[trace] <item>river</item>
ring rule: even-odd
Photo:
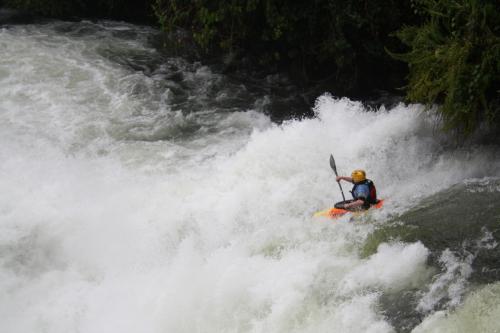
[[[331,91],[317,97],[311,118],[273,122],[268,112],[276,98],[264,87],[279,84],[280,77],[269,77],[258,83],[232,78],[207,65],[159,52],[156,29],[114,21],[51,22],[0,27],[0,270],[0,332],[474,332],[494,332],[500,327],[500,228],[500,150],[496,145],[472,142],[459,147],[436,127],[436,115],[424,112],[422,106],[400,104],[392,108],[366,109],[360,102],[335,97]],[[347,216],[336,221],[312,217],[314,212],[331,206],[342,198],[328,162],[333,152],[340,174],[348,175],[355,168],[364,168],[386,202],[383,208],[355,219]],[[282,95],[279,105],[293,108],[293,101]]]

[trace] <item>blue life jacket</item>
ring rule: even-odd
[[[364,201],[363,208],[368,209],[370,205],[378,203],[377,197],[376,190],[375,186],[371,180],[367,179],[363,181],[355,184],[351,192],[353,196],[354,200],[360,199]]]

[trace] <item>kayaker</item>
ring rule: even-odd
[[[372,181],[366,178],[366,174],[364,170],[354,170],[351,175],[351,177],[343,176],[337,176],[336,179],[338,183],[342,180],[350,182],[354,184],[354,185],[351,191],[354,200],[348,200],[334,204],[336,208],[340,208],[348,210],[364,210],[369,209],[372,204],[376,204],[378,202],[377,197],[376,190],[375,186]]]

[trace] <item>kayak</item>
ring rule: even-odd
[[[317,217],[326,217],[332,219],[336,219],[348,213],[352,213],[356,215],[358,215],[366,212],[368,210],[356,211],[352,211],[333,207],[335,208],[331,208],[321,211],[317,212],[312,216]],[[370,209],[378,209],[382,207],[383,206],[384,200],[379,200],[378,202],[370,207]]]

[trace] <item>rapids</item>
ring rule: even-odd
[[[266,110],[276,96],[223,74],[206,65],[163,54],[156,49],[158,32],[151,28],[118,22],[54,22],[0,27],[0,295],[0,332],[450,332],[493,331],[500,326],[500,270],[498,242],[500,235],[500,158],[498,146],[474,143],[457,149],[436,127],[436,118],[418,105],[398,105],[393,108],[367,109],[361,103],[324,94],[317,98],[313,118],[273,123]],[[339,172],[347,175],[353,168],[364,168],[386,201],[383,208],[354,221],[344,217],[336,221],[312,218],[312,214],[342,199],[327,159],[333,152]],[[271,86],[276,78],[270,77],[260,84]]]

